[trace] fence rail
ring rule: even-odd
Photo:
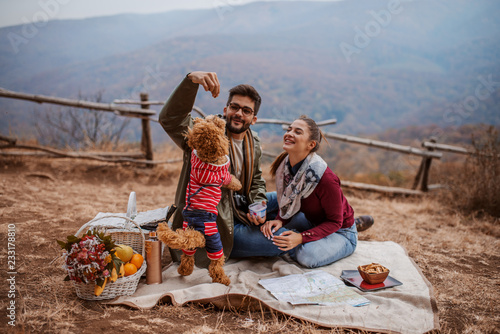
[[[435,142],[427,141],[422,142],[422,147],[434,149],[436,150],[448,152],[461,154],[470,155],[474,154],[474,152],[465,148],[449,145],[443,144],[439,144]]]
[[[155,114],[155,112],[148,110],[131,108],[127,108],[113,104],[109,104],[93,102],[81,100],[74,100],[62,98],[40,95],[29,94],[11,91],[1,88],[0,89],[0,97],[12,98],[17,99],[26,100],[39,103],[49,103],[85,109],[99,110],[113,112],[121,116],[138,117],[147,117]]]
[[[346,142],[350,143],[359,144],[372,147],[413,155],[433,158],[437,159],[441,159],[442,155],[441,153],[425,151],[414,147],[401,145],[392,143],[369,139],[362,138],[346,135],[334,133],[324,133],[325,137]]]

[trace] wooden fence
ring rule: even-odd
[[[158,120],[151,117],[156,115],[155,111],[149,109],[151,105],[164,105],[164,101],[149,101],[147,93],[140,93],[140,101],[132,100],[115,100],[110,104],[68,99],[15,92],[0,88],[0,97],[19,99],[40,103],[48,103],[79,108],[112,112],[120,116],[140,118],[142,127],[141,146],[141,152],[133,153],[97,152],[93,153],[87,152],[67,152],[45,147],[33,145],[18,145],[15,138],[0,136],[0,141],[6,142],[0,149],[10,149],[14,148],[40,151],[43,153],[0,151],[0,155],[25,155],[78,158],[120,163],[124,162],[145,164],[147,166],[181,161],[181,159],[174,159],[156,162],[153,158],[153,148],[151,136],[150,121],[158,123]],[[392,151],[404,154],[422,157],[421,163],[411,189],[395,187],[388,187],[362,183],[346,181],[342,182],[344,186],[359,189],[398,194],[411,195],[421,195],[436,186],[428,186],[429,172],[433,159],[441,159],[442,155],[439,151],[462,154],[474,154],[465,148],[435,143],[435,140],[426,141],[422,143],[423,149],[386,142],[329,132],[324,132],[326,137],[334,140]],[[288,125],[292,122],[275,119],[258,119],[256,124],[275,124]],[[335,124],[336,120],[332,119],[316,123],[320,126]],[[192,110],[205,118],[205,113],[199,108],[194,106]],[[125,107],[122,105],[140,105],[141,109]],[[275,153],[263,152],[264,155],[274,157]]]

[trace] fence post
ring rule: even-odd
[[[150,124],[149,119],[141,118],[142,126],[141,149],[141,150],[145,155],[146,160],[153,160],[153,151],[151,135]],[[148,93],[140,93],[140,98],[141,102],[148,101]],[[149,104],[141,104],[141,109],[149,109]],[[148,165],[151,166],[153,165]]]
[[[413,184],[412,189],[417,189],[419,182],[421,186],[420,188],[422,191],[427,192],[428,190],[428,182],[429,172],[431,165],[432,161],[432,157],[423,157],[418,171]],[[432,137],[429,141],[433,143],[436,143],[436,139]],[[434,148],[428,147],[427,149],[430,151],[434,151]]]
[[[411,189],[416,190],[420,182],[421,177],[423,169],[424,169],[425,161],[426,157],[423,157],[417,173],[415,177],[414,182]]]

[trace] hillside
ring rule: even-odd
[[[17,53],[8,38],[14,34],[23,35],[23,26],[0,28],[0,86],[12,90],[74,98],[79,95],[92,96],[101,90],[105,101],[121,98],[137,98],[140,91],[148,91],[152,100],[164,100],[187,72],[198,69],[217,71],[224,91],[241,82],[252,83],[263,95],[263,105],[259,116],[288,119],[306,113],[318,120],[338,118],[334,130],[345,133],[370,133],[412,125],[436,124],[444,127],[475,123],[500,124],[499,60],[500,4],[489,1],[405,1],[388,16],[388,1],[359,0],[336,2],[266,2],[231,7],[223,12],[213,9],[142,15],[123,15],[81,20],[51,21],[24,44],[19,44]],[[43,107],[24,102],[0,99],[0,133],[31,134],[32,120]],[[210,113],[221,112],[225,97],[214,100],[205,94],[200,94],[196,104]],[[160,127],[155,127],[156,138],[163,138]]]

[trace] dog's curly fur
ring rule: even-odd
[[[185,136],[189,147],[196,150],[200,160],[206,163],[221,165],[227,162],[227,157],[229,149],[229,142],[225,134],[225,121],[214,115],[210,115],[204,119],[195,118],[193,128],[189,128]],[[185,230],[179,229],[174,232],[169,228],[167,224],[159,224],[157,231],[157,235],[159,239],[173,249],[193,249],[200,248],[205,246],[205,239],[202,233],[190,228]],[[221,283],[226,285],[230,285],[230,280],[226,275],[223,268],[225,260],[224,256],[216,260],[212,260],[209,266],[209,274],[213,282]],[[179,274],[185,276],[189,275],[193,272],[194,266],[194,256],[188,256],[183,253],[181,257],[181,263],[178,269]],[[237,178],[233,176],[230,183],[226,187],[232,190],[238,190],[242,187],[240,182]]]
[[[187,143],[189,147],[196,150],[199,158],[204,162],[211,163],[222,164],[226,162],[226,157],[229,151],[229,142],[225,134],[225,121],[218,117],[213,115],[211,115],[204,119],[200,118],[194,118],[194,126],[186,132]],[[223,162],[218,163],[221,159]]]

